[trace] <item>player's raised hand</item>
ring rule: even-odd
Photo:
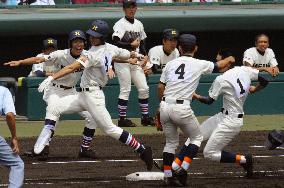
[[[49,76],[39,85],[38,90],[40,93],[47,89],[51,83],[53,79],[54,80],[55,79],[51,76]]]
[[[3,64],[6,66],[11,66],[11,67],[15,66],[19,66],[20,65],[20,61],[11,61]]]

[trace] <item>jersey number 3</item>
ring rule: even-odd
[[[238,77],[237,82],[239,85],[241,90],[240,93],[241,94],[245,93],[245,91],[241,82]]]
[[[184,70],[185,68],[185,64],[182,64],[176,69],[175,74],[179,75],[178,78],[179,79],[184,79],[184,74],[185,74]]]

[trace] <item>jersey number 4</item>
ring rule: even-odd
[[[241,94],[245,93],[245,91],[241,82],[238,77],[237,82],[239,85],[241,90],[240,93]]]
[[[182,64],[176,69],[175,74],[179,75],[178,78],[179,79],[184,79],[184,74],[185,74],[184,70],[185,68],[185,64]]]

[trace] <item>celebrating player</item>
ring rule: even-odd
[[[270,48],[269,47],[269,38],[267,35],[263,34],[260,34],[256,36],[255,41],[255,46],[257,47],[253,47],[248,49],[244,52],[243,63],[243,64],[247,66],[258,67],[272,67],[274,72],[273,75],[273,76],[277,76],[279,74],[279,70],[277,61],[275,57],[275,55],[272,49]]]
[[[57,108],[53,110],[53,119],[57,120],[61,113],[73,112],[86,110],[90,113],[97,124],[107,135],[133,148],[137,152],[139,153],[140,157],[146,164],[148,170],[151,170],[153,165],[152,151],[150,147],[146,147],[138,142],[130,133],[113,124],[111,117],[105,106],[105,97],[102,89],[106,84],[108,79],[106,71],[110,68],[107,62],[111,62],[111,58],[117,56],[121,58],[128,59],[131,57],[131,53],[127,50],[116,47],[116,46],[105,43],[105,37],[107,36],[108,24],[104,21],[98,20],[93,23],[94,24],[91,29],[86,32],[90,35],[90,38],[93,42],[95,50],[87,53],[82,56],[73,63],[48,78],[41,83],[39,87],[39,92],[47,89],[53,80],[57,80],[64,76],[69,74],[77,70],[84,69],[81,79],[80,87],[81,92],[72,96],[67,96],[61,99],[60,104]]]
[[[193,57],[197,49],[195,36],[190,34],[184,34],[179,36],[179,50],[182,56],[167,63],[160,78],[160,82],[158,85],[158,95],[160,102],[160,118],[166,139],[166,144],[163,151],[163,168],[167,183],[174,186],[185,186],[187,179],[187,172],[191,162],[196,155],[202,141],[202,136],[199,128],[199,124],[190,105],[192,96],[198,85],[200,77],[204,74],[208,74],[214,72],[218,72],[218,70],[224,68],[227,64],[234,63],[235,59],[231,56],[215,63],[203,60],[196,59]],[[179,143],[179,137],[178,128],[180,128],[185,135],[190,138],[190,142],[184,145],[175,160],[174,158],[177,147]]]
[[[224,74],[217,77],[209,90],[209,96],[205,97],[194,93],[194,98],[205,104],[211,104],[217,99],[219,95],[223,95],[223,107],[221,108],[221,112],[209,118],[201,124],[201,132],[204,140],[208,140],[203,152],[205,158],[222,163],[239,163],[246,171],[247,177],[251,177],[253,174],[253,158],[251,154],[246,155],[246,156],[225,151],[223,149],[240,131],[243,125],[243,117],[244,113],[243,108],[244,103],[248,94],[257,92],[266,87],[268,81],[259,75],[259,71],[265,71],[273,75],[273,71],[272,68],[261,67],[256,69],[251,67],[242,66],[233,68],[225,72]],[[257,86],[250,86],[252,81],[257,80],[260,82]],[[189,140],[187,142],[188,145]]]
[[[122,64],[116,63],[114,66],[119,82],[120,86],[120,92],[118,102],[118,107],[119,115],[118,126],[131,127],[136,126],[132,121],[126,118],[127,109],[127,105],[131,88],[131,79],[137,88],[138,92],[138,99],[141,111],[141,124],[145,126],[150,125],[154,125],[154,121],[152,117],[149,116],[149,105],[148,101],[149,95],[149,88],[147,84],[146,77],[143,70],[140,66],[128,64]],[[115,23],[113,27],[114,32],[112,36],[114,42],[116,46],[126,49],[130,51],[135,51],[139,52],[144,55],[146,55],[145,42],[146,34],[144,30],[143,24],[138,20],[134,18],[137,8],[137,3],[133,0],[124,0],[123,3],[123,8],[125,16]],[[148,59],[145,57],[145,61]]]
[[[51,115],[50,111],[57,107],[59,102],[62,97],[75,94],[77,92],[75,86],[79,80],[82,74],[82,70],[77,70],[77,71],[65,76],[58,80],[54,80],[47,91],[46,89],[43,98],[47,104],[45,122],[45,124],[40,134],[34,147],[34,154],[38,155],[42,155],[46,158],[49,153],[49,143],[54,134],[56,122],[51,119]],[[45,62],[48,65],[54,65],[57,71],[70,64],[80,57],[81,53],[85,52],[84,50],[86,42],[86,38],[84,32],[77,30],[73,30],[69,35],[70,49],[60,50],[55,51],[50,54],[43,57],[32,57],[27,59],[5,63],[5,65],[13,66],[26,65]],[[80,115],[85,118],[86,122],[85,127],[83,133],[83,137],[82,142],[79,153],[79,157],[95,158],[95,152],[89,148],[95,132],[96,124],[88,112],[79,112]]]
[[[178,36],[179,34],[177,30],[173,29],[165,29],[163,32],[163,45],[159,45],[154,47],[150,49],[148,54],[149,58],[151,64],[153,64],[152,69],[153,73],[156,74],[161,74],[162,72],[162,70],[168,62],[179,57],[179,52],[177,48],[177,42]]]

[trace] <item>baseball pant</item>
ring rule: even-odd
[[[188,137],[190,140],[189,144],[193,144],[199,147],[201,144],[202,140],[202,136],[199,127],[199,123],[192,110],[188,101],[188,104],[175,104],[176,99],[172,101],[174,102],[168,102],[162,101],[160,105],[160,117],[163,128],[163,131],[165,135],[166,139],[166,144],[163,151],[164,152],[175,154],[175,149],[176,151],[178,144],[179,146],[179,137],[178,128],[180,128],[187,138]]]
[[[0,136],[0,164],[10,168],[9,181],[9,188],[19,188],[23,186],[24,176],[24,163],[20,157],[19,155],[14,153],[11,148],[4,139],[4,138]]]
[[[95,87],[89,87],[90,91],[86,92],[81,92],[75,95],[63,97],[60,101],[56,108],[51,113],[53,117],[51,118],[55,118],[59,116],[63,113],[65,114],[68,113],[72,113],[84,111],[88,111],[90,113],[96,124],[102,130],[108,135],[117,140],[119,139],[123,131],[124,130],[119,127],[118,127],[114,124],[113,123],[110,115],[105,106],[105,97],[103,92],[99,87],[93,86]]]
[[[141,67],[137,65],[133,65],[121,63],[116,63],[114,64],[115,68],[115,71],[117,75],[120,86],[120,91],[119,98],[124,100],[128,100],[131,89],[131,81],[133,81],[133,82],[136,87],[138,91],[138,98],[141,99],[145,99],[149,98],[149,86],[148,88],[146,77]]]
[[[204,157],[214,161],[218,161],[219,162],[221,158],[221,152],[224,147],[228,145],[233,138],[239,133],[241,129],[243,124],[243,120],[242,118],[238,118],[237,115],[232,114],[230,115],[226,115],[221,112],[211,117],[205,121],[201,124],[201,131],[204,138],[205,139],[203,140],[208,139],[207,143],[203,151]]]

